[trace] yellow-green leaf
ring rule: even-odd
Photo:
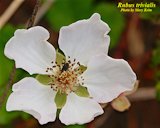
[[[158,81],[156,85],[156,97],[159,102],[160,100],[160,81]]]
[[[65,59],[65,56],[63,55],[59,52],[58,51],[57,49],[56,51],[56,61],[58,65],[61,65]]]
[[[88,88],[86,88],[82,86],[78,86],[74,92],[75,92],[75,94],[79,95],[77,96],[85,97],[89,97],[89,93],[87,89]]]
[[[55,100],[56,105],[58,109],[60,109],[65,105],[67,97],[67,94],[63,93],[61,93],[58,91],[56,95],[54,100]]]
[[[47,85],[54,79],[52,78],[51,78],[47,75],[37,75],[36,78],[39,82],[45,85]]]
[[[82,65],[80,65],[79,69],[83,72],[88,68]]]

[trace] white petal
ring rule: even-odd
[[[56,55],[55,49],[54,48],[50,43],[46,41],[49,37],[49,32],[44,28],[39,26],[33,27],[27,30],[23,29],[16,30],[14,35],[7,43],[5,47],[5,54],[8,58],[13,59],[15,60],[17,69],[18,68],[22,68],[27,71],[31,74],[36,74],[34,73],[43,74],[48,74],[45,72],[47,68],[52,66],[51,62],[54,61],[55,61]]]
[[[7,103],[6,107],[7,111],[23,111],[28,113],[34,116],[38,120],[40,124],[45,124],[49,122],[54,121],[56,117],[56,113],[57,109],[55,104],[54,101],[55,93],[49,86],[45,86],[39,83],[36,79],[27,77],[29,78],[25,78],[18,82],[19,83],[14,84],[12,89],[13,91],[9,97]]]
[[[110,40],[109,36],[107,35],[110,30],[109,26],[100,19],[100,15],[96,13],[92,15],[90,19],[85,20],[81,20],[72,24],[68,26],[64,27],[61,28],[59,37],[59,41],[58,41],[60,49],[63,51],[66,56],[70,56],[72,60],[73,59],[76,58],[81,64],[86,66],[87,63],[90,57],[101,53],[107,53],[108,51],[109,44]]]
[[[70,93],[67,98],[67,101],[65,105],[62,109],[60,113],[60,115],[59,117],[62,123],[66,124],[64,125],[77,124],[83,124],[87,123],[91,121],[97,116],[103,114],[103,110],[99,104],[93,100],[89,98],[80,97],[73,93]]]
[[[102,103],[110,102],[111,101],[121,94],[123,92],[130,90],[132,90],[136,81],[136,76],[129,65],[125,60],[119,59],[114,59],[106,55],[98,55],[100,56],[96,56],[91,59],[88,64],[87,69],[82,75],[84,79],[84,86],[86,86],[87,87],[90,94],[97,102]]]

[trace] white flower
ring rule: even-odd
[[[22,68],[31,74],[38,74],[49,75],[51,79],[49,86],[44,85],[34,78],[29,77],[25,78],[13,85],[12,92],[7,102],[7,111],[20,110],[28,113],[34,116],[42,124],[44,124],[55,120],[56,116],[57,107],[54,101],[56,93],[64,94],[67,95],[67,99],[59,114],[59,118],[61,122],[67,125],[72,124],[82,124],[90,122],[97,116],[102,114],[103,110],[98,103],[106,103],[111,101],[117,97],[121,93],[132,89],[136,80],[136,76],[127,62],[121,59],[113,59],[107,55],[110,39],[108,35],[107,35],[110,30],[107,24],[100,20],[100,14],[94,13],[89,20],[82,20],[65,27],[61,28],[58,42],[60,49],[64,52],[65,58],[64,62],[59,64],[55,63],[56,59],[56,52],[54,48],[47,40],[49,37],[49,32],[44,28],[39,26],[33,27],[27,30],[23,29],[17,30],[12,38],[7,43],[5,47],[5,55],[9,58],[15,60],[16,66],[18,68]],[[83,97],[79,96],[75,93],[78,87],[86,87],[90,97]],[[82,65],[88,68],[82,73],[80,69]]]

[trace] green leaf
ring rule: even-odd
[[[47,75],[37,75],[36,78],[39,82],[45,85],[48,85],[51,81],[52,83],[53,78],[51,78]]]
[[[82,86],[78,86],[74,92],[75,92],[75,94],[79,95],[77,96],[85,97],[89,97],[89,93],[87,89],[88,88],[86,88]]]
[[[108,24],[111,29],[110,33],[109,33],[111,41],[110,46],[110,48],[112,48],[116,46],[117,45],[120,38],[125,25],[125,19],[123,15],[115,5],[116,4],[108,3],[101,3],[95,8],[95,12],[97,12],[101,14],[102,20]]]
[[[56,95],[54,100],[55,100],[56,105],[58,109],[60,109],[65,105],[67,97],[67,94],[63,93],[61,93],[58,91]]]
[[[154,67],[158,66],[160,63],[160,46],[158,46],[158,48],[157,46],[155,50],[154,48],[152,59],[152,63]],[[159,41],[158,43],[160,43]]]
[[[14,64],[14,62],[9,60],[4,54],[4,48],[6,43],[9,39],[10,37],[11,39],[11,35],[12,37],[15,30],[15,28],[14,27],[10,25],[7,25],[1,29],[0,32],[0,78],[1,76],[0,80],[1,78],[0,82],[0,86],[1,86],[7,83],[8,81],[9,75],[11,71]]]
[[[68,125],[70,126],[66,126],[63,128],[87,128],[86,125]]]
[[[58,51],[57,49],[56,52],[56,61],[58,65],[60,65],[64,62],[62,61],[65,61],[65,56],[59,52]]]
[[[158,101],[160,101],[160,81],[158,81],[156,85],[156,96]]]
[[[46,15],[46,18],[48,22],[49,22],[51,26],[54,30],[59,31],[59,29],[63,26],[69,25],[70,24],[78,20],[86,18],[92,14],[92,9],[93,11],[92,5],[92,1],[94,0],[58,0],[54,2],[53,7],[52,6]]]
[[[82,65],[80,65],[79,69],[82,73],[83,72],[88,68]]]
[[[156,20],[154,19],[159,17],[159,11],[160,13],[159,8],[160,7],[155,7],[157,8],[153,8],[152,11],[153,12],[145,13],[147,12],[140,13],[140,17],[143,19],[148,20]]]
[[[155,78],[156,80],[160,80],[160,70],[157,70],[155,73]]]

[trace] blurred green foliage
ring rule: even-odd
[[[142,19],[151,20],[155,20],[153,19],[160,16],[157,15],[160,15],[160,10],[157,6],[156,8],[154,8],[153,7],[152,12],[146,13],[147,12],[141,13],[140,12],[140,16]]]
[[[0,97],[2,96],[6,88],[7,82],[8,84],[10,74],[14,65],[14,61],[11,60],[7,58],[4,54],[4,48],[7,41],[13,36],[14,32],[16,29],[16,27],[12,27],[14,26],[8,24],[0,30]],[[28,115],[24,113],[20,112],[6,112],[6,101],[1,105],[0,114],[0,125],[4,125],[7,124],[17,117],[21,116],[22,117],[28,117]],[[19,80],[25,76],[28,75],[26,72],[20,69],[17,69],[16,71],[16,75],[14,81],[18,81]],[[11,90],[9,90],[8,95]]]
[[[124,29],[125,21],[123,14],[117,9],[116,4],[112,3],[104,2],[97,2],[94,0],[57,0],[46,14],[46,18],[49,23],[51,26],[55,31],[59,31],[62,26],[65,26],[82,19],[88,19],[93,13],[97,12],[101,14],[103,21],[110,25],[111,31],[109,34],[111,38],[111,41],[110,48],[112,48],[116,46],[123,30]]]
[[[157,82],[156,85],[156,92],[157,100],[160,101],[160,69],[159,71],[160,65],[160,40],[158,40],[157,43],[158,44],[156,48],[153,50],[152,63],[152,67],[154,67],[155,71],[155,81]]]
[[[157,90],[156,96],[158,101],[160,101],[160,80],[156,85],[156,92]]]
[[[110,28],[111,28],[111,32],[109,33],[111,41],[110,46],[111,48],[115,47],[118,42],[118,41],[120,38],[120,37],[125,25],[125,21],[124,16],[120,12],[115,5],[116,4],[106,3],[101,3],[95,8],[95,12],[97,12],[101,14],[102,20],[109,24]]]
[[[91,5],[93,0],[57,0],[50,9],[47,13],[47,17],[46,17],[49,23],[50,23],[54,30],[59,31],[59,29],[63,26],[69,25],[70,24],[76,21],[81,19],[86,18],[91,15],[92,5]]]
[[[154,67],[158,66],[160,63],[160,45],[153,50],[152,63]],[[160,42],[159,41],[159,43],[160,43]]]
[[[10,73],[12,69],[14,63],[4,56],[4,50],[5,44],[10,37],[14,35],[13,34],[15,30],[15,28],[14,27],[10,25],[6,25],[3,29],[0,30],[0,87],[5,84],[7,83],[9,76]]]
[[[24,119],[27,119],[31,116],[27,114],[22,112],[6,112],[6,104],[4,103],[0,110],[0,125],[6,125],[4,126],[9,125],[11,125],[11,122],[14,122],[12,121],[18,117],[20,117]]]

